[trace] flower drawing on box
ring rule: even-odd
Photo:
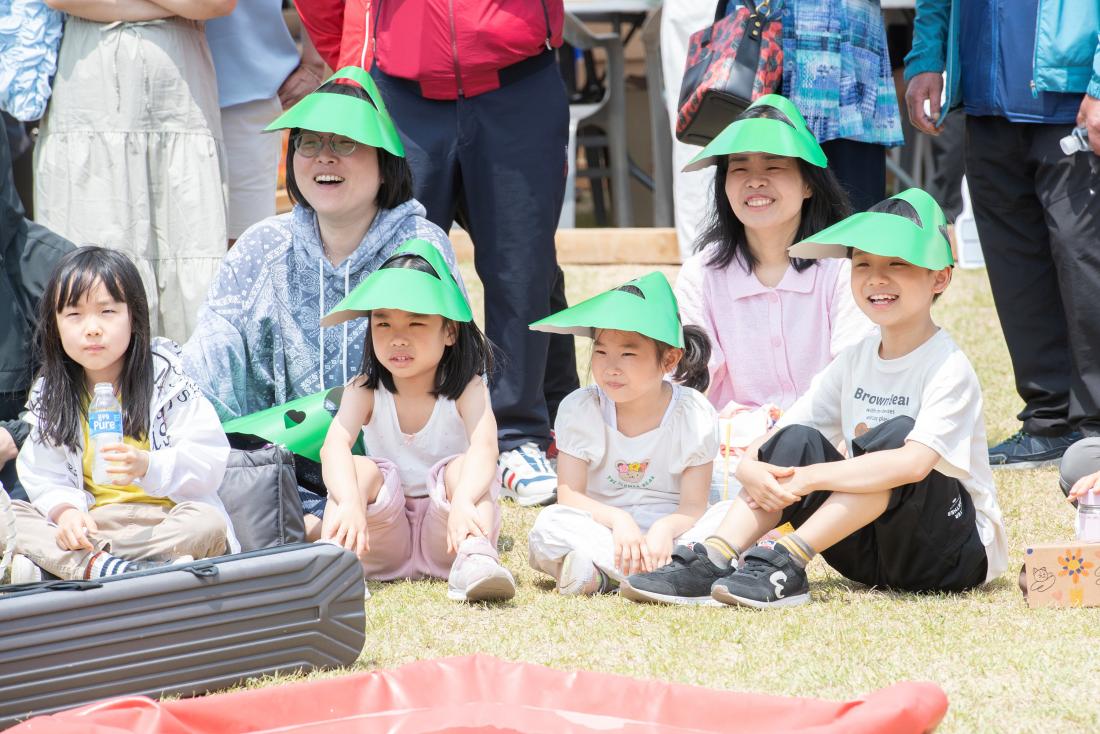
[[[1064,555],[1058,556],[1058,561],[1061,568],[1058,572],[1058,576],[1069,576],[1073,584],[1079,583],[1082,577],[1088,573],[1089,569],[1093,568],[1095,564],[1085,560],[1083,553],[1079,550],[1066,550]]]

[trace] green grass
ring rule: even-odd
[[[371,583],[373,598],[367,604],[367,643],[355,669],[397,666],[417,659],[482,652],[510,660],[533,662],[565,670],[584,669],[744,691],[846,700],[902,680],[930,680],[945,689],[951,704],[941,732],[1090,732],[1100,729],[1100,638],[1100,610],[1028,610],[1014,582],[1026,543],[1071,538],[1073,514],[1058,490],[1055,470],[996,474],[1011,547],[1010,571],[986,588],[957,596],[892,594],[848,584],[818,559],[811,568],[813,603],[797,609],[767,613],[729,608],[688,609],[637,605],[611,596],[589,599],[564,598],[554,594],[552,583],[527,567],[525,537],[538,511],[505,505],[503,535],[515,542],[502,560],[516,575],[519,587],[515,601],[501,606],[466,606],[447,601],[443,582]],[[954,335],[974,364],[984,388],[987,428],[992,442],[1016,430],[1015,414],[1020,408],[984,271],[957,271],[954,283],[933,311],[937,321]],[[648,271],[642,267],[575,267],[566,269],[571,303]],[[478,312],[482,294],[470,267],[465,272]],[[578,342],[578,360],[585,375],[587,345]]]

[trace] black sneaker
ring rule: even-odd
[[[620,595],[634,601],[686,605],[720,606],[710,594],[711,586],[718,580],[731,573],[732,569],[722,569],[710,560],[703,543],[696,543],[691,546],[678,545],[674,549],[671,562],[663,567],[651,572],[631,575],[620,584]]]
[[[714,583],[712,590],[713,598],[725,604],[763,608],[797,606],[810,602],[808,580],[805,570],[794,563],[784,546],[778,545],[773,548],[758,545],[741,556],[739,567],[735,573]]]
[[[1033,469],[1056,464],[1070,445],[1082,438],[1081,434],[1075,431],[1058,437],[1038,436],[1021,430],[989,449],[989,460],[991,467],[998,469]]]

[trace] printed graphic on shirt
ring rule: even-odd
[[[650,458],[640,461],[618,461],[615,466],[618,474],[617,480],[613,477],[608,478],[614,486],[624,487],[628,486],[641,487],[647,487],[652,483],[653,477],[646,478],[646,471],[650,463]]]
[[[854,412],[853,419],[857,422],[852,430],[853,437],[858,438],[877,426],[899,416],[914,416],[913,399],[908,393],[876,392],[856,385],[851,395]]]
[[[957,520],[962,519],[963,513],[963,505],[961,496],[956,496],[947,512],[947,517]]]

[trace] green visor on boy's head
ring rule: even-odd
[[[675,296],[665,276],[658,271],[639,278],[533,323],[530,328],[537,331],[578,335],[593,338],[597,329],[607,329],[636,332],[674,347],[683,348],[683,335]]]
[[[404,157],[404,148],[395,126],[385,106],[380,92],[371,76],[360,67],[348,66],[336,72],[324,84],[340,80],[349,85],[360,87],[366,93],[368,100],[336,91],[316,91],[306,96],[266,127],[265,132],[283,129],[301,129],[341,135],[363,144],[383,149],[397,157]]]
[[[272,443],[283,445],[293,453],[315,461],[320,461],[320,450],[330,425],[339,405],[343,390],[341,386],[290,401],[284,404],[230,420],[222,425],[225,434],[240,434],[258,437]]]
[[[473,321],[472,311],[440,251],[426,240],[414,239],[404,243],[374,272],[363,281],[320,321],[321,325],[327,327],[352,319],[366,316],[374,309],[395,309],[422,314],[436,314],[457,322]],[[424,272],[425,265],[430,272]]]
[[[791,257],[812,259],[830,257],[846,257],[849,247],[884,257],[896,257],[928,270],[938,270],[955,265],[947,233],[945,216],[933,197],[920,189],[912,188],[880,202],[865,212],[854,214],[790,247],[787,251]]]
[[[802,116],[792,102],[779,94],[768,94],[759,98],[721,132],[690,162],[683,168],[685,172],[695,171],[716,164],[720,158],[733,154],[760,153],[799,158],[810,164],[820,167],[827,167],[827,158]]]

